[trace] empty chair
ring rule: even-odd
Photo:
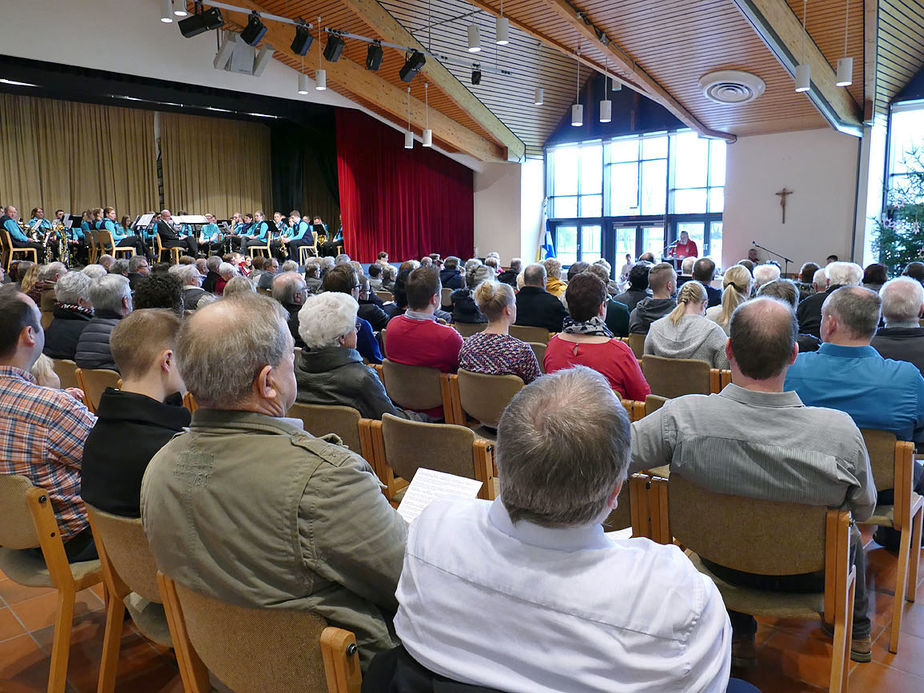
[[[338,436],[349,449],[363,456],[368,462],[371,458],[371,451],[362,445],[363,437],[361,430],[364,421],[357,410],[351,407],[336,405],[324,405],[308,404],[296,402],[290,409],[287,416],[302,420],[306,431],[316,437],[321,437],[332,433]]]
[[[645,410],[644,415],[646,416],[656,411],[662,407],[668,398],[656,395],[648,395],[644,403],[644,408]]]
[[[523,388],[524,384],[519,377],[512,375],[491,375],[471,372],[460,368],[457,375],[457,381],[461,411],[489,428],[496,429],[501,415],[513,396]]]
[[[896,584],[894,592],[892,625],[888,650],[893,653],[897,652],[904,604],[904,600],[915,601],[921,542],[922,522],[924,515],[924,498],[913,491],[914,445],[910,442],[897,440],[893,433],[876,430],[862,429],[862,433],[869,455],[873,478],[877,491],[894,489],[894,502],[890,505],[877,503],[872,516],[861,524],[889,527],[900,532],[900,545],[896,569]]]
[[[665,358],[651,355],[643,355],[641,362],[641,368],[653,394],[668,398],[677,397],[688,394],[706,394],[719,391],[719,369],[712,369],[707,362],[698,360]]]
[[[0,475],[0,544],[0,570],[10,579],[19,584],[31,587],[54,587],[57,591],[57,601],[48,685],[48,693],[63,693],[65,689],[76,593],[100,582],[102,577],[99,559],[69,564],[49,496],[43,489],[33,486],[26,477],[15,475]],[[31,550],[40,546],[41,553]]]
[[[463,338],[468,337],[482,331],[487,328],[487,323],[475,323],[453,322],[452,326],[456,329]]]
[[[104,512],[87,504],[89,518],[100,559],[104,584],[108,593],[106,613],[106,623],[100,667],[98,693],[111,693],[115,687],[120,643],[123,631],[124,612],[127,608],[138,630],[146,637],[162,646],[173,647],[157,581],[157,570],[140,518],[127,518]]]
[[[61,389],[74,388],[81,388],[76,374],[77,368],[76,364],[73,360],[67,359],[52,359],[55,372],[58,376],[61,384]]]
[[[272,608],[260,609],[245,608],[202,595],[158,572],[158,580],[185,689],[188,693],[210,693],[209,671],[232,691],[327,691],[331,693],[359,693],[362,681],[355,637],[350,631],[328,626],[323,617],[314,612]]]
[[[514,324],[509,326],[509,334],[525,342],[543,344],[547,344],[551,335],[547,329],[540,327],[518,325]],[[543,362],[540,358],[540,364]]]
[[[105,369],[78,369],[76,371],[77,377],[86,396],[85,398],[91,411],[95,412],[102,394],[107,387],[117,388],[121,381],[120,374],[116,371]]]
[[[448,374],[443,374],[438,369],[397,363],[386,358],[383,362],[381,373],[388,396],[399,407],[416,411],[426,411],[442,407],[445,419],[450,422],[456,421],[452,403]]]

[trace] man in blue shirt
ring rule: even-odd
[[[0,218],[0,228],[8,232],[13,248],[31,248],[35,250],[37,255],[37,261],[41,262],[44,255],[44,246],[40,243],[29,240],[17,223],[18,211],[14,206],[8,205],[3,210],[3,214]]]
[[[254,221],[249,230],[249,234],[242,239],[240,252],[244,255],[248,255],[248,247],[253,246],[266,245],[269,236],[270,228],[269,223],[265,220],[264,213],[258,210],[254,214]]]
[[[290,214],[290,222],[289,233],[282,240],[284,246],[288,248],[288,258],[299,263],[300,247],[308,245],[312,245],[313,239],[308,221],[302,218],[299,210],[292,210]]]

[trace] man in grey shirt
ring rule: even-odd
[[[863,437],[849,416],[840,411],[804,406],[796,393],[782,391],[786,373],[798,354],[796,343],[799,323],[789,305],[773,298],[757,298],[743,304],[733,313],[727,350],[733,381],[718,394],[685,396],[671,400],[655,413],[633,424],[631,472],[669,464],[673,473],[714,492],[778,501],[849,509],[856,521],[869,518],[875,505],[875,488]],[[851,657],[856,661],[870,661],[870,623],[865,578],[865,559],[858,533],[854,528],[854,561],[857,575]],[[716,574],[729,582],[766,589],[789,590],[823,589],[823,575],[813,574],[777,577],[759,576],[709,564]],[[753,664],[756,623],[750,615],[730,612],[733,631],[733,663],[741,667]]]

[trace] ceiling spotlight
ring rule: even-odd
[[[252,46],[256,46],[267,32],[267,29],[261,20],[259,14],[253,10],[249,16],[247,24],[241,33],[241,38],[248,44]]]
[[[507,45],[509,42],[509,21],[505,16],[500,16],[496,18],[495,33],[495,42],[499,45]]]
[[[481,83],[482,73],[479,64],[474,64],[471,76],[471,81],[473,85],[478,85]]]
[[[413,50],[406,60],[399,73],[401,80],[406,83],[411,82],[420,71],[426,62],[425,56],[421,53]]]
[[[312,45],[314,39],[307,24],[301,19],[300,23],[296,26],[295,35],[290,48],[293,53],[300,56],[305,56]]]
[[[337,62],[341,56],[345,46],[344,40],[335,34],[330,34],[323,53],[325,58],[328,62]]]
[[[174,5],[173,12],[174,15],[181,18],[188,16],[188,12],[186,8],[186,4],[185,0],[173,0]]]
[[[162,7],[161,22],[166,23],[173,23],[173,7],[172,0],[162,0]]]
[[[310,90],[308,84],[308,78],[307,74],[303,73],[298,73],[298,86],[297,93],[301,95],[308,94]]]
[[[533,105],[543,105],[544,99],[544,89],[541,87],[536,87],[534,91],[534,98]]]
[[[210,30],[214,30],[223,26],[224,22],[221,12],[216,6],[178,21],[178,26],[182,35],[187,38],[191,38]]]
[[[366,65],[367,70],[376,71],[381,67],[383,59],[383,49],[380,41],[375,41],[367,48]]]
[[[478,25],[473,23],[468,26],[467,32],[468,38],[468,52],[474,53],[481,51],[480,42],[480,31]]]

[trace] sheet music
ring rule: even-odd
[[[173,216],[172,221],[176,224],[207,224],[208,222],[207,218],[203,215],[184,215],[180,216]]]
[[[479,481],[429,469],[419,468],[413,478],[397,511],[408,523],[413,522],[417,517],[430,503],[439,498],[453,497],[470,498],[476,497],[483,484]]]
[[[152,223],[154,217],[154,213],[147,214],[141,215],[135,223],[135,227],[140,227],[142,228],[149,227]]]

